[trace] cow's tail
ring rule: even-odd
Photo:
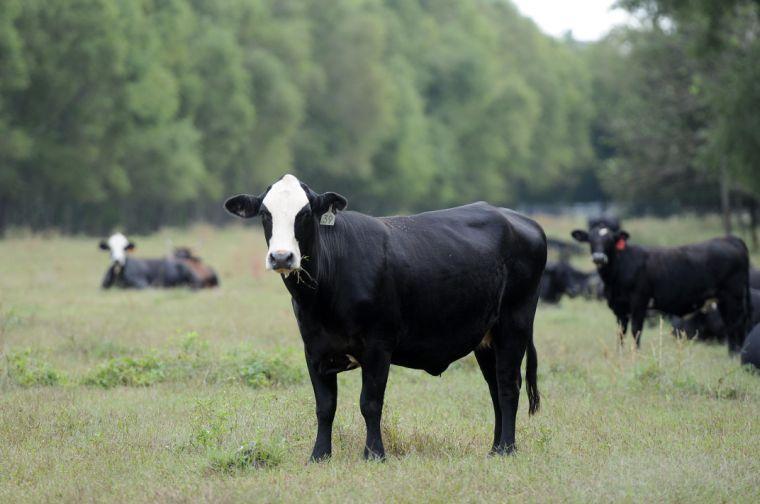
[[[540,395],[537,383],[537,368],[538,364],[537,359],[537,354],[532,335],[531,336],[527,351],[526,374],[526,379],[527,385],[526,389],[529,402],[529,414],[532,415],[536,413],[540,407]]]

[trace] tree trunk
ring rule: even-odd
[[[721,166],[720,179],[720,193],[722,217],[724,231],[727,235],[732,233],[732,231],[730,197],[730,181],[728,172],[724,162]]]

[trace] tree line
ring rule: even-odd
[[[743,194],[751,202],[760,189],[754,170],[758,160],[757,111],[758,2],[754,0],[722,2],[623,1],[645,21],[640,27],[616,31],[596,44],[546,37],[507,0],[5,0],[0,3],[0,231],[10,226],[55,227],[67,232],[146,231],[201,219],[220,223],[222,198],[235,192],[260,190],[283,173],[292,171],[318,189],[346,193],[353,208],[376,213],[419,211],[482,199],[501,205],[612,199],[643,209],[715,208],[720,200],[715,181],[724,181],[727,194]]]

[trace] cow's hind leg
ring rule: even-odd
[[[531,405],[530,412],[533,413],[538,407],[539,398],[535,380],[536,364],[535,348],[533,344],[533,323],[538,296],[533,296],[517,304],[506,306],[493,335],[500,410],[501,410],[501,437],[494,451],[500,454],[509,454],[515,450],[515,426],[522,380],[520,366],[527,349],[529,353],[527,369],[528,374],[529,394]]]
[[[488,385],[493,405],[495,418],[494,429],[494,437],[491,452],[496,453],[501,436],[502,420],[501,409],[499,403],[499,396],[496,369],[496,364],[495,351],[490,347],[481,346],[477,348],[474,353],[483,375]]]

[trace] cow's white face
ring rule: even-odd
[[[110,237],[107,241],[101,243],[101,248],[109,251],[112,263],[117,263],[123,266],[126,261],[127,251],[134,247],[125,236],[119,232]]]
[[[301,251],[296,235],[296,217],[309,203],[307,195],[300,182],[295,176],[288,174],[272,185],[262,201],[261,213],[264,219],[271,219],[271,233],[268,250],[266,257],[266,269],[287,274],[300,268],[301,260]]]

